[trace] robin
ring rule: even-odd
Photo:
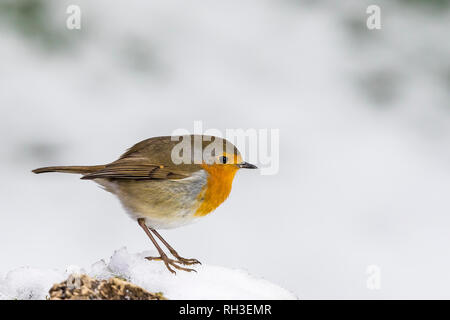
[[[256,169],[256,166],[243,161],[240,153],[236,147],[228,141],[219,137],[200,135],[187,135],[185,136],[170,136],[156,137],[144,140],[131,147],[117,160],[109,164],[88,166],[54,166],[35,169],[34,173],[56,172],[82,174],[81,179],[94,181],[118,197],[126,211],[142,228],[157,249],[160,257],[145,257],[149,260],[162,260],[169,271],[176,274],[175,269],[191,272],[196,270],[181,266],[200,264],[198,260],[181,257],[163,238],[156,230],[174,228],[189,224],[210,213],[226,200],[230,192],[235,174],[241,168]],[[175,259],[170,259],[160,247],[153,234],[164,244]]]

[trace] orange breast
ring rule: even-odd
[[[208,173],[207,183],[198,196],[198,200],[201,201],[201,206],[196,210],[195,216],[204,216],[206,215],[218,207],[222,202],[226,200],[231,190],[234,177],[239,167],[232,165],[222,165],[214,164],[212,165],[202,165],[203,169]]]

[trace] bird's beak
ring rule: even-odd
[[[240,168],[253,169],[257,169],[257,166],[254,165],[246,162],[241,162],[243,163],[238,164],[239,169]]]

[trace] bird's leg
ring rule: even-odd
[[[171,259],[169,259],[158,244],[157,242],[149,230],[145,223],[145,219],[141,218],[140,217],[137,221],[139,225],[145,232],[152,242],[156,248],[160,256],[160,257],[156,258],[152,257],[146,257],[146,259],[151,260],[159,259],[163,261],[165,264],[168,270],[173,273],[176,274],[176,272],[170,267],[173,267],[179,270],[188,271],[188,272],[195,271],[194,269],[184,268],[177,265],[178,261]]]
[[[201,264],[201,262],[196,259],[189,259],[181,257],[177,252],[177,251],[170,246],[157,231],[151,228],[150,229],[160,240],[167,248],[174,257],[181,263],[186,265]]]

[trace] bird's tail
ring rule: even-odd
[[[74,174],[86,174],[94,172],[102,169],[105,168],[105,165],[97,165],[93,166],[54,166],[38,168],[31,171],[37,174],[51,172],[71,173]]]

